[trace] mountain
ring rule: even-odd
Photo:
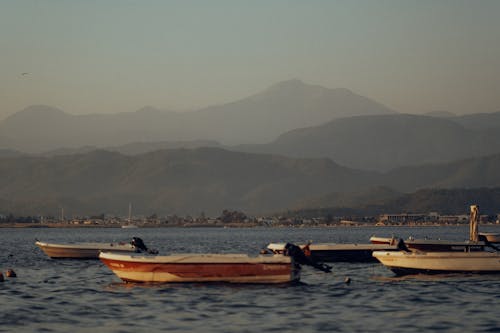
[[[470,205],[477,204],[480,208],[481,214],[496,215],[500,213],[500,187],[484,187],[480,188],[476,188],[438,189],[423,189],[410,194],[404,195],[398,199],[390,201],[385,204],[385,212],[407,212],[420,213],[437,212],[442,215],[453,214],[460,214],[468,215]]]
[[[436,212],[443,215],[469,214],[468,207],[473,204],[479,205],[482,214],[492,215],[494,216],[500,214],[500,187],[492,188],[454,189],[424,189],[409,193],[402,193],[394,192],[390,195],[380,199],[370,193],[377,194],[378,190],[363,192],[368,195],[368,201],[363,194],[360,199],[357,193],[353,194],[345,194],[339,193],[328,195],[331,198],[336,197],[342,201],[349,201],[349,205],[340,205],[335,201],[331,201],[330,205],[316,206],[304,206],[281,213],[286,216],[316,217],[321,216],[376,216],[381,214],[394,213],[404,213],[427,214],[431,212]]]
[[[217,128],[220,137],[214,139],[223,143],[234,142],[243,143],[256,142],[268,142],[274,139],[280,134],[293,129],[318,125],[334,119],[349,116],[383,114],[391,114],[395,112],[377,102],[354,93],[347,89],[330,89],[315,85],[306,84],[299,80],[290,80],[279,83],[260,93],[236,102],[223,105],[206,108],[197,112],[196,117],[203,119],[202,124],[208,124],[207,129]],[[201,133],[205,133],[204,138],[214,138],[201,128]]]
[[[99,147],[116,146],[137,142],[210,140],[232,145],[246,143],[260,143],[272,141],[281,133],[300,127],[317,125],[339,117],[359,115],[386,114],[395,112],[383,105],[345,89],[330,89],[315,85],[306,84],[299,80],[291,80],[279,83],[257,94],[234,102],[190,112],[177,112],[163,111],[148,107],[135,112],[107,114],[72,115],[55,108],[41,105],[29,107],[12,115],[0,123],[0,135],[9,146],[2,147],[29,152],[39,152],[63,148],[72,148],[84,146],[95,146]]]
[[[472,157],[483,156],[500,152],[500,137],[489,131],[484,130],[478,131],[467,129],[453,120],[433,117],[403,114],[392,114],[390,115],[362,116],[337,119],[323,125],[293,130],[283,134],[269,144],[257,145],[242,145],[234,147],[235,150],[250,152],[280,154],[300,158],[310,158],[325,157],[330,158],[340,164],[351,168],[384,171],[404,166],[446,162]]]
[[[421,166],[404,167],[393,170],[382,177],[386,178],[380,181],[387,186],[403,192],[410,192],[418,189],[431,188],[469,188],[492,187],[500,187],[500,174],[498,171],[500,167],[500,154],[477,158],[471,158],[448,163],[436,164],[432,164]]]
[[[136,112],[113,114],[72,115],[58,109],[42,105],[35,105],[18,112],[4,120],[0,125],[0,135],[9,138],[12,148],[28,152],[40,152],[64,148],[73,148],[85,146],[94,146],[99,147],[117,145],[137,141],[160,141],[165,130],[165,120],[175,118],[178,113],[161,111],[148,108],[142,109]]]
[[[375,186],[362,189],[358,191],[342,192],[333,192],[322,196],[306,199],[297,203],[292,209],[295,210],[302,210],[322,208],[349,209],[363,210],[367,207],[382,206],[391,201],[401,198],[404,194],[385,186]]]
[[[101,213],[124,214],[130,201],[134,204],[136,214],[197,214],[204,212],[210,215],[219,214],[224,209],[239,209],[248,212],[261,212],[286,209],[298,200],[310,195],[320,196],[333,190],[345,191],[362,187],[369,183],[370,174],[344,168],[326,159],[294,159],[278,156],[237,153],[215,148],[202,148],[193,150],[183,149],[158,151],[141,155],[129,156],[107,151],[95,151],[85,154],[48,157],[26,157],[2,159],[0,165],[0,199],[9,203],[0,208],[0,213],[14,212],[21,214],[56,214],[62,205],[68,214],[88,215]]]
[[[401,168],[385,173],[361,171],[343,167],[328,159],[299,159],[267,154],[257,154],[234,152],[218,148],[162,150],[133,156],[108,151],[98,150],[87,153],[46,157],[36,156],[0,157],[0,214],[37,215],[57,215],[62,206],[68,215],[116,214],[125,216],[130,202],[134,204],[134,213],[141,215],[160,214],[198,215],[203,212],[210,216],[218,215],[223,209],[240,210],[252,214],[321,207],[360,208],[387,207],[385,203],[394,201],[393,205],[399,213],[406,206],[396,204],[400,194],[429,189],[436,191],[450,189],[500,188],[500,155],[468,159],[451,163]]]
[[[371,183],[378,183],[384,185],[348,192],[334,192],[316,197],[311,197],[299,202],[289,210],[291,215],[310,216],[324,216],[328,215],[339,216],[346,215],[371,216],[386,213],[419,213],[438,212],[445,215],[449,214],[468,213],[467,207],[473,204],[478,204],[481,208],[481,213],[495,215],[500,213],[500,176],[498,172],[500,165],[500,154],[479,158],[472,158],[456,162],[412,167],[399,168],[382,175],[378,180],[371,179]]]
[[[321,208],[343,214],[380,214],[384,212],[423,212],[436,211],[446,214],[456,213],[470,205],[475,203],[486,206],[490,214],[496,214],[500,212],[500,175],[497,171],[500,167],[500,154],[479,158],[472,158],[450,163],[436,164],[399,168],[384,174],[380,174],[377,180],[371,178],[371,183],[383,184],[383,186],[368,187],[362,190],[347,192],[333,192],[322,196],[308,198],[296,205],[292,210],[308,210]],[[488,198],[489,193],[492,197]],[[498,206],[494,207],[495,202]]]

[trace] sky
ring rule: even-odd
[[[131,112],[148,105],[165,110],[181,111],[230,102],[255,94],[278,82],[294,78],[329,88],[346,88],[377,101],[399,112],[422,113],[433,111],[450,111],[458,114],[500,111],[500,1],[424,0],[356,0],[352,1],[318,0],[299,1],[289,0],[212,0],[208,1],[174,0],[88,0],[84,1],[42,0],[0,0],[0,120],[32,104],[51,105],[73,114]]]

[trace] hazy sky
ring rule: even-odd
[[[234,101],[260,91],[277,82],[294,78],[331,88],[345,87],[402,112],[421,113],[436,110],[445,110],[461,113],[500,111],[500,1],[421,0],[409,1],[349,1],[209,0],[191,1],[187,0],[129,1],[124,0],[46,1],[0,0],[0,119],[33,104],[47,104],[75,114],[106,112],[134,111],[147,105],[163,109],[188,109]]]

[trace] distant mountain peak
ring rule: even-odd
[[[22,110],[17,112],[18,113],[38,113],[42,112],[44,113],[61,114],[65,114],[67,113],[58,108],[46,105],[41,104],[39,105],[32,105],[27,107]]]
[[[61,117],[70,116],[69,114],[57,108],[51,106],[43,105],[32,105],[25,108],[24,109],[13,114],[4,120],[4,123],[7,123],[15,121],[23,121],[26,119],[31,119],[36,120],[57,118]]]

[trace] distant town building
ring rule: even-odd
[[[406,223],[423,221],[427,221],[428,219],[427,220],[428,215],[422,214],[408,214],[404,213],[402,214],[384,214],[380,215],[379,219],[379,223],[384,224],[402,224]]]

